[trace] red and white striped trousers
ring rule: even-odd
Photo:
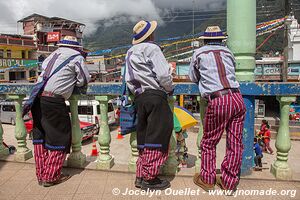
[[[137,177],[142,178],[145,180],[151,180],[157,177],[159,173],[159,170],[161,166],[167,160],[168,156],[168,152],[163,152],[157,149],[150,149],[144,148],[143,150],[139,150],[139,156],[137,162],[136,178]]]
[[[45,149],[43,144],[35,144],[34,147],[34,156],[36,164],[36,174],[38,181],[51,182],[58,180],[60,177],[63,164],[64,161],[66,157],[66,153],[62,151],[49,151]]]
[[[216,146],[219,142],[225,129],[227,134],[226,141],[226,153],[223,161],[221,165],[222,178],[223,182],[227,189],[233,189],[238,183],[239,179],[238,175],[241,167],[242,160],[243,146],[242,139],[244,122],[246,110],[241,93],[230,93],[227,95],[210,100],[209,100],[204,119],[204,132],[201,144],[202,155],[201,160],[201,175],[205,183],[213,184],[215,183],[216,173]]]

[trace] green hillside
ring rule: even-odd
[[[84,38],[85,43],[85,47],[91,50],[96,50],[116,47],[118,46],[129,45],[131,42],[133,22],[128,21],[124,22],[124,19],[129,18],[128,16],[121,16],[118,18],[111,19],[118,23],[111,26],[105,26],[106,20],[99,21],[97,31],[93,34]],[[159,23],[156,35],[156,39],[166,38],[180,36],[189,35],[193,33],[193,16],[190,10],[189,11],[180,10],[160,16],[164,19],[164,23]],[[219,25],[224,30],[226,30],[226,9],[222,11],[218,11],[204,12],[196,11],[194,15],[194,26],[195,28],[194,33],[203,32],[208,25]],[[268,0],[259,0],[257,3],[257,21],[258,23],[280,18],[284,16],[284,11],[281,5],[274,5],[274,1]],[[278,30],[276,34],[259,50],[259,53],[273,52],[282,51],[283,41],[283,30]],[[269,34],[257,37],[257,47],[261,44]],[[300,20],[300,10],[295,9],[295,17]],[[187,44],[182,44],[177,46],[178,49],[182,46],[187,46]],[[176,48],[172,46],[167,48],[168,51]],[[122,23],[118,21],[123,21]]]

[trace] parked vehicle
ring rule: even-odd
[[[16,121],[15,119],[16,117],[16,113],[15,102],[13,101],[0,101],[0,119],[2,123],[6,123],[10,124],[15,125]],[[24,118],[24,120],[26,120],[30,119],[28,115],[27,114]]]
[[[15,107],[15,103],[12,101],[2,101],[1,103],[0,101],[1,118],[1,122],[4,123],[8,123],[14,125],[15,125],[16,112]]]
[[[80,121],[80,127],[82,135],[83,135],[82,140],[83,141],[88,139],[99,133],[99,127],[95,124],[90,123],[88,122],[84,122]],[[32,138],[33,120],[31,119],[23,123],[25,123],[26,130],[27,132],[30,136]]]
[[[100,113],[101,115],[100,109],[100,105],[98,101],[96,100],[79,100],[78,103],[78,116],[80,121],[89,122],[89,123],[98,124],[96,123],[100,124]],[[109,101],[108,104],[108,123],[111,124],[115,123],[116,121],[114,109],[112,101]],[[68,108],[69,110],[69,103],[70,102],[66,101]]]

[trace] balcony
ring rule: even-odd
[[[49,52],[50,53],[54,51],[59,47],[56,46],[42,45],[39,44],[38,47],[38,51]]]
[[[280,109],[281,117],[279,126],[280,126],[276,141],[277,156],[270,168],[272,173],[277,179],[291,180],[292,175],[292,171],[287,162],[291,145],[288,122],[289,122],[289,105],[296,100],[296,96],[300,95],[300,83],[251,83],[245,82],[241,84],[241,90],[247,110],[246,118],[244,128],[244,134],[243,141],[245,148],[243,155],[242,171],[242,175],[252,174],[253,153],[254,123],[254,96],[276,96],[280,104]],[[108,124],[107,109],[109,100],[119,95],[121,91],[121,84],[116,84],[94,83],[89,85],[87,95],[92,96],[99,101],[102,119],[98,139],[100,150],[95,167],[96,169],[107,170],[111,169],[115,162],[115,158],[111,153],[111,133]],[[25,96],[29,94],[33,87],[33,84],[0,84],[0,94],[16,102],[16,118],[15,137],[18,144],[16,153],[14,159],[20,162],[24,162],[32,157],[32,150],[27,147],[26,132],[23,119],[21,118],[22,102]],[[79,127],[77,102],[81,95],[74,95],[69,100],[70,104],[72,125],[72,152],[67,160],[68,166],[75,167],[84,168],[86,161],[86,155],[82,153],[81,141],[82,137],[81,132]],[[190,83],[177,83],[175,89],[174,95],[195,95],[200,103],[200,113],[202,117],[207,103],[200,97],[197,85]],[[169,158],[162,170],[162,174],[173,175],[178,172],[176,156],[175,155],[176,142],[175,132],[171,138]],[[136,162],[138,155],[136,140],[136,133],[131,133],[128,146],[131,150],[131,154],[128,163],[128,169],[124,171],[134,172],[136,167]],[[199,171],[201,154],[200,143],[203,133],[203,129],[200,123],[196,147],[199,153],[195,162],[195,171]],[[0,146],[0,156],[7,155],[8,151],[6,148]],[[174,98],[169,98],[171,108],[174,103]],[[4,133],[0,131],[0,142]]]
[[[7,45],[18,46],[22,46],[36,48],[34,41],[31,39],[17,38],[6,36],[0,36],[0,45]]]

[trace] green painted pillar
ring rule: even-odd
[[[13,100],[15,101],[16,117],[16,121],[15,119],[16,124],[15,129],[15,136],[17,140],[18,145],[17,146],[17,151],[15,155],[15,161],[22,162],[23,162],[33,157],[32,150],[31,150],[27,147],[26,136],[27,138],[27,133],[24,122],[22,116],[22,104],[23,100],[25,97],[25,95],[9,95],[8,98]]]
[[[203,135],[203,131],[204,119],[205,112],[207,105],[207,101],[199,96],[196,98],[200,105],[200,117],[199,130],[197,138],[196,144],[198,151],[198,156],[196,161],[195,162],[195,169],[196,173],[199,173],[201,168],[201,148],[200,146]]]
[[[9,149],[4,146],[3,143],[3,130],[2,123],[0,120],[0,158],[7,157],[5,156],[9,155]]]
[[[129,162],[128,169],[130,172],[134,172],[135,174],[136,170],[136,164],[139,154],[137,147],[137,134],[136,132],[132,132],[130,135],[130,140],[131,152],[131,156]]]
[[[227,43],[229,48],[233,51],[236,59],[236,73],[238,81],[254,81],[255,60],[254,56],[256,52],[256,0],[227,0],[227,29],[228,39]]]
[[[291,180],[292,178],[292,171],[290,167],[287,162],[288,160],[288,154],[291,148],[291,143],[289,129],[289,114],[290,104],[295,101],[296,101],[296,97],[277,97],[277,99],[280,103],[280,121],[279,128],[275,144],[277,151],[276,161],[271,165],[271,173],[277,178],[275,179],[286,180]]]
[[[175,154],[176,146],[177,144],[176,139],[176,135],[174,129],[170,139],[169,150],[169,155],[167,160],[163,166],[162,169],[162,173],[165,175],[174,175],[177,173],[178,169],[178,164],[177,158]],[[170,97],[169,100],[169,104],[172,111],[172,112],[174,111],[174,107],[175,97]]]
[[[110,131],[108,123],[108,102],[110,98],[107,96],[96,96],[95,99],[99,101],[100,105],[101,116],[100,129],[100,130],[98,138],[98,142],[100,146],[100,153],[98,157],[96,162],[97,162],[96,168],[99,169],[110,169],[114,164],[114,158],[110,153],[110,148],[111,138]]]
[[[79,95],[72,95],[70,99],[69,99],[71,115],[72,131],[72,142],[71,153],[68,158],[67,161],[68,166],[75,167],[83,168],[85,164],[86,160],[86,155],[82,153],[82,140],[83,134],[82,136],[78,115],[78,103]]]

